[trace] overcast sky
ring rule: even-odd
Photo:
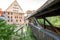
[[[28,10],[36,10],[37,9],[44,4],[47,0],[17,0],[19,4],[23,10],[24,12]],[[7,9],[14,0],[0,0],[0,9],[1,7],[3,11]]]

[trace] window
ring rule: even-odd
[[[8,21],[9,23],[9,20]]]
[[[14,4],[14,6],[17,6],[17,4]]]
[[[20,21],[21,23],[21,20]]]
[[[15,18],[18,18],[18,16],[15,16]]]
[[[12,16],[11,17],[12,19]]]
[[[16,9],[18,9],[20,8],[14,7],[12,8]]]
[[[15,17],[16,19],[16,16]]]
[[[11,12],[8,12],[8,16],[10,13]]]
[[[18,22],[18,20],[15,21]]]
[[[4,15],[6,12],[3,12]]]
[[[17,17],[18,19],[18,16]]]
[[[13,15],[12,11],[11,14],[12,15]]]
[[[9,19],[9,16],[8,17]]]
[[[22,20],[22,17],[18,17],[21,18]]]
[[[13,21],[12,19],[11,22]]]

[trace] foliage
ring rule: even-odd
[[[12,40],[11,36],[12,38],[12,35],[16,35],[14,34],[15,32],[14,31],[16,27],[16,25],[12,24],[11,25],[7,24],[5,20],[1,19],[0,20],[0,40]],[[33,36],[31,31],[29,27],[28,27],[24,37],[22,36],[24,35],[20,36],[19,35],[20,39],[21,40],[35,40],[34,36]],[[17,37],[17,38],[18,38],[18,37]]]
[[[0,40],[9,40],[12,34],[14,34],[14,30],[16,26],[17,25],[12,24],[14,25],[8,25],[5,20],[1,19],[0,20]]]
[[[28,26],[26,33],[26,35],[19,40],[35,40],[35,39],[29,27]]]
[[[44,19],[38,19],[38,21],[40,24],[44,24]],[[48,25],[50,25],[46,22],[45,20],[45,24]]]
[[[56,16],[52,17],[48,17],[47,19],[55,26],[60,28],[60,16]]]
[[[43,24],[44,19],[43,21],[43,19],[38,19],[38,22],[41,24]]]
[[[52,25],[60,28],[60,16],[56,16],[52,17],[47,17],[48,20]],[[42,24],[45,23],[43,21],[45,20],[42,19],[38,19],[38,22]],[[50,25],[47,23],[46,21],[46,25]]]
[[[26,35],[27,33],[26,38],[26,40],[35,40],[35,39],[32,33],[30,28],[28,27],[27,31]]]

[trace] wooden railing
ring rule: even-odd
[[[37,40],[60,40],[60,36],[52,31],[51,30],[47,30],[42,27],[38,22],[36,18],[31,18],[29,22],[30,27],[34,36],[35,36]],[[48,29],[48,28],[47,27],[47,29]]]
[[[25,36],[24,31],[25,30],[23,30],[25,26],[23,25],[19,26],[19,29],[15,30],[14,36],[13,34],[11,39],[14,40],[21,40],[21,38],[23,38]]]

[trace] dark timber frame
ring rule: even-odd
[[[52,17],[52,16],[60,16],[60,0],[49,0],[41,7],[36,12],[34,12],[34,14],[26,18],[29,19],[29,24],[31,27],[33,33],[36,36],[37,40],[45,40],[46,39],[46,40],[60,40],[60,36],[58,34],[55,33],[56,32],[56,28],[52,27],[53,25],[46,19],[46,17]],[[38,19],[41,19],[41,18],[44,19],[44,28],[41,25],[39,25]],[[45,22],[48,22],[48,24],[50,25],[50,30],[46,30],[46,28],[49,29],[49,28],[46,27]],[[44,37],[41,39],[40,36],[39,36],[40,34],[39,34],[41,30],[41,32],[43,32],[42,34],[44,34],[42,35]],[[46,37],[47,34],[49,37],[52,37],[52,39],[46,39],[45,37]],[[54,30],[55,32],[51,31]],[[36,32],[36,31],[38,31]],[[44,36],[45,35],[45,37]],[[45,34],[46,34],[46,35]]]
[[[34,19],[34,23],[30,22],[32,23],[29,23],[30,26],[37,29],[46,34],[53,38],[55,39],[53,40],[60,40],[60,36],[51,31],[45,30],[44,27],[43,29],[41,25],[39,25],[38,21],[35,17]],[[38,40],[41,40],[38,38],[37,36]],[[31,21],[32,21],[32,20],[31,19]]]

